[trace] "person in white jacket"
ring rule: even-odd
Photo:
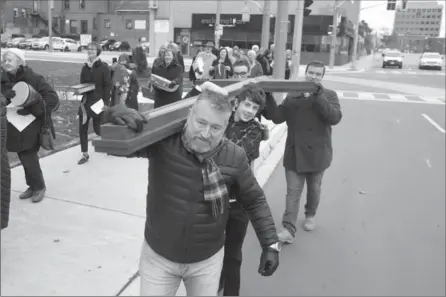
[[[212,79],[212,77],[209,72],[210,68],[212,65],[213,61],[217,58],[212,52],[214,45],[212,42],[207,42],[206,46],[204,51],[199,53],[194,61],[193,65],[193,69],[195,73],[196,79],[204,79],[202,80]]]

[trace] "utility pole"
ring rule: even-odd
[[[295,14],[295,20],[293,40],[292,66],[291,73],[291,79],[295,80],[298,78],[299,74],[300,60],[301,50],[303,26],[304,13],[304,1],[297,1],[297,6]]]
[[[156,45],[155,22],[155,11],[153,0],[149,0],[149,56],[154,56],[155,58],[157,54]],[[172,0],[169,0],[169,5],[171,5]]]
[[[216,20],[215,23],[214,27],[215,41],[215,48],[219,48],[220,34],[221,33],[216,31],[220,29],[220,21],[221,7],[222,3],[220,2],[223,0],[217,0]]]
[[[340,0],[336,0],[334,1],[333,14],[332,31],[331,40],[330,55],[329,68],[333,68],[335,63],[335,56],[337,37],[337,29],[338,9],[338,1]]]
[[[361,7],[361,3],[360,0],[356,0],[357,10],[357,20],[355,25],[354,38],[353,48],[352,59],[352,69],[355,70],[356,70],[357,57],[358,45],[358,41],[360,18]]]
[[[264,0],[263,16],[262,25],[262,30],[261,47],[265,50],[269,48],[270,27],[271,4],[271,0]]]
[[[48,27],[49,41],[48,39],[49,47],[49,52],[53,52],[52,35],[52,11],[54,4],[54,0],[49,0],[48,3]]]
[[[273,78],[278,79],[285,79],[285,72],[286,60],[285,55],[287,39],[288,27],[288,8],[289,0],[281,0],[277,2],[277,8],[275,28],[275,36],[274,40],[275,46],[274,62],[273,71]]]

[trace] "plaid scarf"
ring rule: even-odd
[[[222,140],[220,144],[213,150],[207,153],[203,154],[199,154],[192,151],[189,145],[189,143],[185,138],[183,130],[181,137],[182,142],[187,151],[192,153],[196,156],[199,161],[205,165],[202,169],[203,186],[204,194],[204,200],[212,203],[212,212],[214,217],[217,217],[223,214],[225,209],[224,207],[225,203],[229,198],[229,194],[223,177],[218,166],[213,159],[213,156],[219,152],[224,144],[225,140]]]

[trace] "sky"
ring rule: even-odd
[[[382,27],[393,28],[394,15],[394,11],[387,11],[386,8],[387,4],[387,0],[362,0],[361,3],[362,9],[360,19],[365,20],[372,28],[377,29]],[[445,14],[443,9],[443,15],[441,28],[440,37],[445,37]],[[444,1],[437,1],[439,4],[443,3],[443,6],[445,6]],[[416,1],[420,3],[420,0]],[[363,9],[367,7],[371,8]]]

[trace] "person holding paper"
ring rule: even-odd
[[[169,88],[174,88],[175,86],[179,86],[175,91],[171,92],[160,89],[156,85],[152,83],[153,88],[155,93],[154,100],[154,108],[156,108],[170,104],[181,100],[182,96],[183,72],[183,68],[178,62],[175,55],[172,50],[166,49],[162,56],[162,63],[159,65],[152,68],[152,73],[166,79],[170,81]]]
[[[80,83],[90,83],[95,85],[95,90],[83,94],[78,113],[79,117],[79,133],[82,157],[78,162],[79,166],[89,161],[88,146],[88,131],[90,120],[92,118],[94,132],[99,136],[100,134],[101,119],[103,109],[110,106],[110,101],[112,85],[110,70],[107,64],[100,59],[101,49],[100,45],[93,43],[87,44],[87,60],[82,68],[80,76]]]
[[[7,148],[9,152],[17,152],[19,158],[24,168],[26,181],[28,188],[26,191],[19,195],[19,199],[30,199],[35,203],[42,201],[46,190],[46,186],[40,164],[38,154],[41,144],[41,138],[42,126],[45,119],[48,123],[52,133],[52,137],[55,137],[54,129],[51,117],[51,112],[58,106],[59,102],[58,94],[55,91],[41,75],[36,73],[29,67],[26,64],[25,56],[21,50],[14,48],[4,50],[3,61],[3,69],[1,77],[1,91],[6,99],[7,104],[11,104],[11,100],[15,98],[16,93],[13,89],[14,85],[19,82],[24,82],[34,89],[36,93],[30,92],[33,97],[28,100],[30,103],[16,112],[19,116],[36,118],[32,122],[23,129],[15,127],[12,123],[8,121],[7,132]]]

